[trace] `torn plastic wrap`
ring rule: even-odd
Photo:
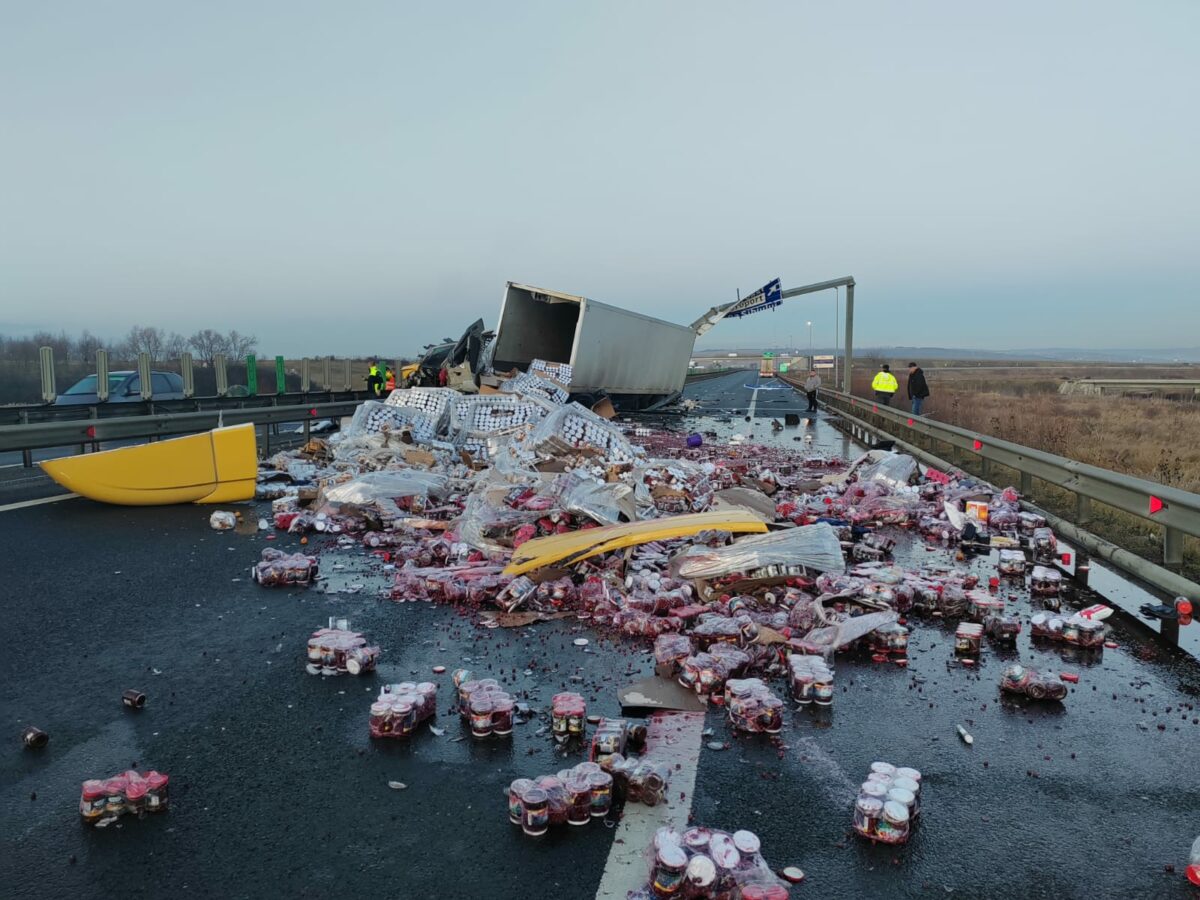
[[[800,566],[819,572],[843,572],[845,567],[841,546],[834,528],[826,522],[741,539],[726,547],[695,547],[675,557],[671,564],[671,574],[683,578],[710,578],[737,572],[749,573],[771,566],[793,567]]]
[[[513,549],[512,535],[520,526],[537,522],[545,514],[545,510],[513,509],[500,501],[492,502],[489,492],[476,490],[468,496],[463,512],[456,523],[459,539],[470,547],[488,553],[507,553]]]
[[[885,625],[898,621],[900,615],[892,610],[861,615],[835,624],[815,629],[800,641],[802,648],[808,653],[829,655]]]
[[[899,490],[908,486],[913,477],[917,474],[917,461],[906,454],[892,453],[875,462],[863,466],[858,473],[858,483],[879,482],[894,490]]]
[[[573,474],[563,475],[555,484],[562,508],[569,512],[582,514],[603,525],[616,524],[622,521],[636,521],[638,517],[631,486],[621,482],[596,482]]]
[[[443,495],[446,490],[447,476],[438,473],[414,470],[370,472],[324,490],[322,496],[323,502],[339,504],[347,503],[361,505],[373,503],[380,500],[419,495]]]

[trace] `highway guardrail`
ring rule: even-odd
[[[1030,495],[1033,477],[1071,492],[1076,498],[1074,524],[1085,526],[1091,518],[1091,502],[1097,502],[1138,517],[1163,529],[1163,564],[1174,570],[1182,566],[1183,535],[1200,536],[1200,495],[1133,476],[1119,473],[920,416],[916,416],[838,391],[822,388],[819,397],[829,409],[858,417],[866,423],[900,437],[919,447],[924,443],[928,451],[935,454],[939,444],[950,448],[953,454],[981,460],[983,476],[987,478],[991,464],[999,464],[1020,473],[1020,491]],[[788,374],[781,379],[795,387],[800,383]]]
[[[54,447],[95,445],[105,441],[166,437],[209,430],[217,427],[250,423],[257,425],[276,425],[286,423],[305,423],[352,414],[360,403],[357,399],[343,401],[297,405],[284,405],[88,419],[0,426],[0,452],[22,451],[26,452],[26,465],[30,464],[29,450]]]

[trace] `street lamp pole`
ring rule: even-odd
[[[810,368],[813,364],[813,335],[812,330],[813,322],[808,320],[807,324],[809,333],[809,360]]]

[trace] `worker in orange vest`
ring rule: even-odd
[[[396,390],[396,378],[395,373],[388,364],[385,368],[385,389],[389,392]]]

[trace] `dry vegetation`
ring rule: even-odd
[[[1059,395],[1057,388],[1063,377],[1197,377],[1195,368],[1061,368],[1027,366],[1010,370],[982,371],[925,369],[932,395],[925,405],[925,416],[1101,467],[1200,494],[1200,405],[1170,400]],[[1095,505],[1089,529],[1152,560],[1161,561],[1161,530],[1142,519]],[[1073,496],[1035,481],[1034,500],[1069,519],[1073,515]],[[1200,576],[1200,540],[1185,540],[1185,571],[1193,578]],[[902,387],[893,406],[908,408],[903,389],[907,373],[903,360],[891,365]],[[869,398],[871,372],[855,369],[855,394]],[[991,481],[1017,480],[1017,475],[1000,469],[992,472]]]

